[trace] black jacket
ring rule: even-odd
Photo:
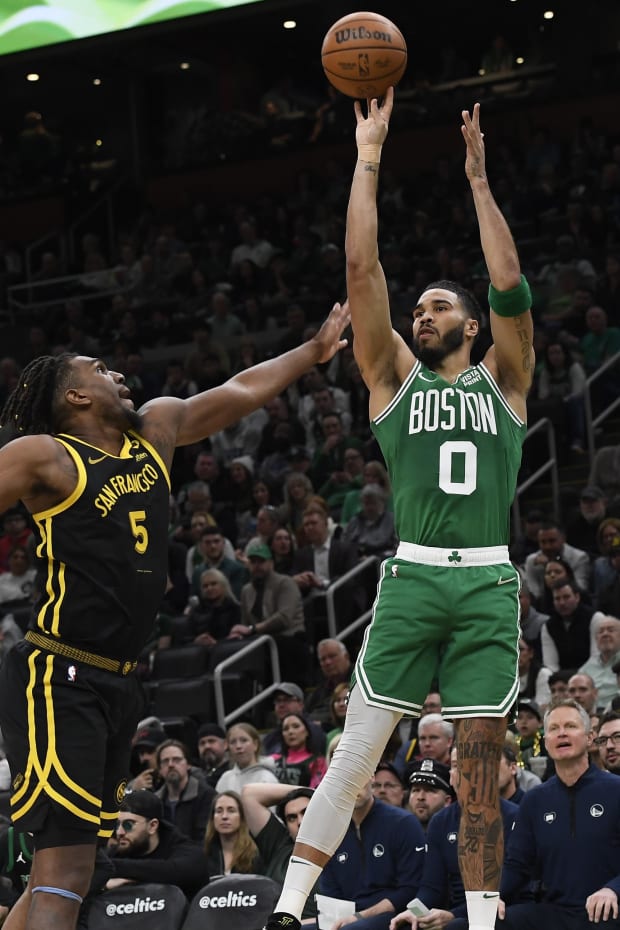
[[[176,885],[190,898],[209,881],[209,876],[206,857],[202,846],[190,840],[170,823],[162,820],[159,826],[159,843],[153,852],[137,858],[133,858],[112,853],[111,856],[115,871],[115,877],[125,878],[137,882],[145,883],[150,882]]]

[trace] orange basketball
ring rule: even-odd
[[[395,86],[403,76],[407,62],[407,50],[405,40],[399,29],[387,17],[371,12],[356,12],[343,17],[333,24],[324,37],[321,52],[322,65],[327,78],[332,85],[347,96],[364,99],[383,96],[389,86]]]

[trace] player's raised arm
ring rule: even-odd
[[[475,103],[472,114],[463,110],[462,132],[466,145],[465,171],[471,187],[478,220],[482,247],[491,282],[489,297],[491,309],[491,327],[494,343],[495,361],[499,383],[507,391],[524,397],[531,384],[534,362],[532,345],[533,327],[530,309],[531,301],[529,286],[522,276],[517,250],[509,227],[490,190],[486,173],[484,139],[480,127],[480,105]]]
[[[235,422],[263,405],[316,364],[328,361],[348,343],[342,336],[350,321],[348,302],[336,303],[320,329],[311,339],[290,351],[240,372],[221,385],[181,401],[171,398],[158,398],[148,402],[140,411],[148,425],[160,438],[173,432],[173,445],[180,446],[197,442]]]
[[[369,101],[368,117],[363,117],[361,102],[355,101],[356,127],[356,139],[358,154],[348,205],[346,234],[346,257],[347,287],[354,337],[354,353],[364,379],[371,392],[385,384],[391,397],[399,385],[397,357],[399,351],[406,350],[402,341],[393,331],[390,318],[388,292],[383,270],[379,260],[378,243],[377,191],[381,148],[387,136],[394,95],[393,89],[389,88],[381,107],[376,99]],[[408,352],[408,367],[411,368],[412,358]]]

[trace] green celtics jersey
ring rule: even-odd
[[[468,368],[451,384],[416,360],[412,370],[389,405],[371,424],[384,456],[392,483],[396,528],[401,541],[436,547],[488,547],[508,544],[510,508],[514,495],[526,426],[509,406],[488,369],[482,364]]]

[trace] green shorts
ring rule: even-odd
[[[396,556],[383,563],[372,620],[366,631],[353,675],[367,703],[413,716],[419,715],[433,679],[437,678],[444,717],[459,718],[480,716],[499,717],[506,716],[518,695],[519,685],[518,660],[520,577],[511,562],[461,567],[410,562]]]

